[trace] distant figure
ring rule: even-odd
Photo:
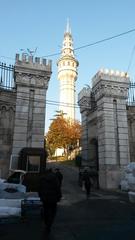
[[[43,215],[47,233],[50,233],[53,222],[56,214],[57,208],[57,202],[59,202],[61,198],[61,192],[60,185],[55,173],[50,169],[49,169],[45,172],[44,176],[41,177],[39,187],[39,192],[38,190],[39,196],[43,204],[43,211],[44,209]]]
[[[60,188],[62,184],[63,177],[62,173],[61,173],[59,168],[56,168],[55,171],[55,173],[57,177],[60,184]]]
[[[83,183],[86,193],[87,199],[89,197],[91,188],[91,183],[89,174],[90,173],[86,170],[85,169],[82,175],[82,179]]]

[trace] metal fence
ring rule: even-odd
[[[131,106],[135,106],[135,82],[131,82],[130,85],[128,95],[128,105]]]
[[[8,89],[12,89],[15,88],[15,84],[14,73],[14,66],[12,65],[7,66],[5,63],[1,63],[0,61],[0,88]]]

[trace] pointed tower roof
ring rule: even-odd
[[[66,32],[66,33],[70,33],[71,35],[71,29],[69,19],[68,17],[67,19]]]
[[[75,58],[74,52],[73,41],[72,35],[71,33],[71,29],[69,21],[69,19],[67,19],[66,28],[65,32],[64,33],[64,37],[61,51],[61,55],[57,63],[58,65],[59,63],[59,62],[66,59],[66,60],[68,59],[69,60],[76,61],[76,63],[77,67],[79,63],[78,62]]]

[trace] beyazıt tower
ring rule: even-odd
[[[76,59],[74,53],[73,44],[73,40],[71,32],[71,29],[69,25],[69,23],[67,20],[66,32],[65,30],[63,44],[61,52],[61,56],[57,63],[58,69],[58,79],[60,82],[60,101],[59,110],[64,113],[64,117],[66,118],[74,121],[75,119],[75,102],[76,104],[75,94],[76,90],[75,89],[75,81],[76,83],[78,73],[77,72],[77,68],[79,64],[79,63]]]

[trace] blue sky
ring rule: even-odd
[[[66,24],[67,18],[69,18],[74,42],[74,46],[75,48],[101,40],[135,28],[135,0],[115,0],[111,1],[107,0],[56,0],[51,0],[47,1],[43,0],[4,0],[0,0],[0,21],[1,25],[0,30],[0,61],[14,64],[14,58],[16,53],[21,53],[20,49],[26,49],[28,48],[32,50],[37,47],[36,55],[40,57],[49,55],[55,53],[60,52],[63,39],[64,32],[66,28]],[[116,70],[127,71],[130,60],[135,44],[135,32],[132,33],[89,47],[81,49],[75,52],[76,57],[79,62],[78,75],[78,79],[76,83],[76,92],[78,93],[86,84],[90,84],[90,80],[100,68],[107,68]],[[47,100],[59,101],[59,83],[57,79],[57,68],[56,63],[60,55],[48,58],[52,60],[52,74],[47,94]],[[52,118],[59,106],[47,105],[46,118],[46,132],[50,123],[50,118]],[[135,56],[133,55],[132,61],[129,70],[129,75],[134,79],[135,73]],[[76,111],[77,118],[80,119],[79,108]]]

